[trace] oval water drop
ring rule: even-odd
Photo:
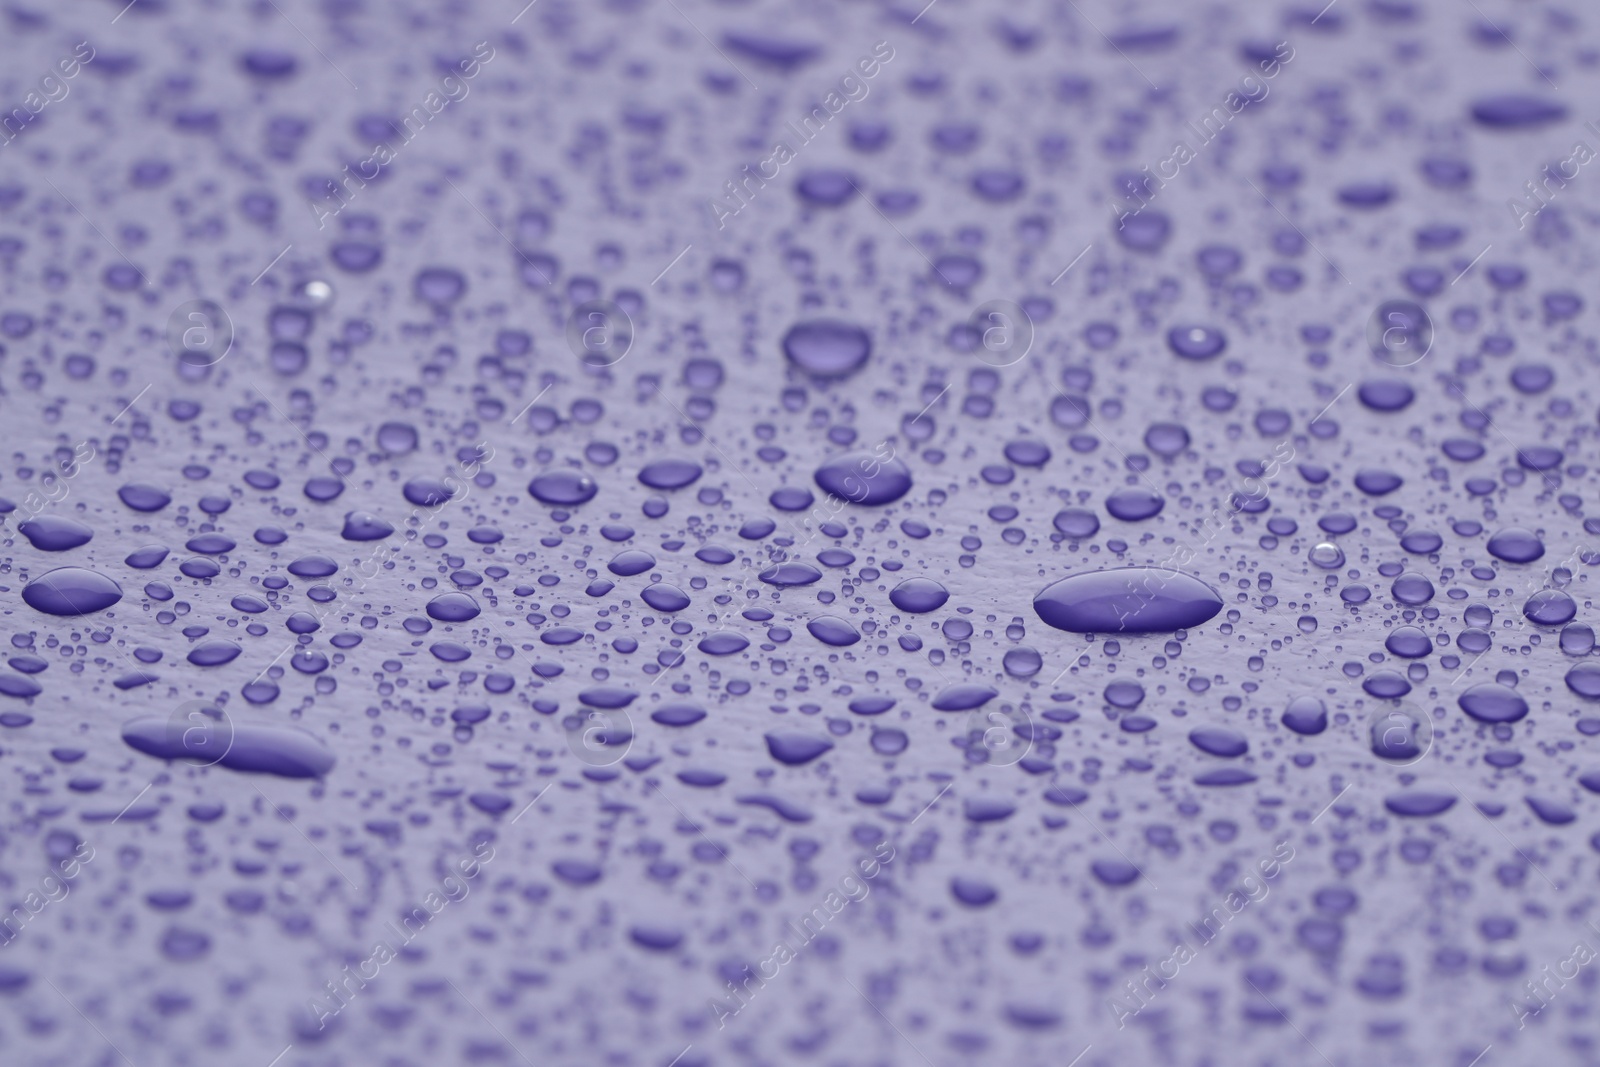
[[[1034,610],[1051,627],[1077,633],[1118,633],[1129,634],[1166,633],[1195,627],[1213,618],[1224,606],[1219,594],[1199,579],[1181,572],[1155,567],[1130,567],[1072,575],[1048,586],[1035,597]]]

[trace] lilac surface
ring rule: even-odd
[[[824,1063],[829,1064],[1600,1063],[1594,1028],[1600,700],[1588,584],[1600,527],[1585,517],[1595,425],[1593,102],[1600,74],[1592,14],[1556,6],[1357,0],[1301,5],[664,2],[10,5],[0,43],[0,398],[9,431],[0,597],[10,643],[0,691],[0,1064]]]

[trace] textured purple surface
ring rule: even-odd
[[[0,1061],[3,1065],[820,1064],[1595,1064],[1600,688],[1587,577],[1600,558],[1600,520],[1588,519],[1599,363],[1594,334],[1597,16],[1577,6],[1354,0],[1312,5],[618,0],[15,4],[0,13],[0,405],[7,426],[0,587]]]

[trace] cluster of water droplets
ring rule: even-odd
[[[1110,1062],[1423,1058],[1583,1046],[1577,987],[1525,987],[1572,954],[1596,867],[1600,676],[1586,582],[1600,523],[1585,516],[1595,424],[1584,188],[1563,170],[1508,228],[1523,161],[1561,152],[1570,107],[1475,16],[1390,1],[1271,14],[1256,38],[1200,12],[1100,34],[1081,13],[833,11],[837,26],[626,3],[473,15],[496,54],[467,77],[451,14],[413,14],[416,41],[360,5],[326,5],[300,38],[281,12],[257,12],[267,44],[207,13],[225,47],[189,49],[165,4],[139,3],[99,36],[81,88],[9,147],[29,162],[0,184],[0,384],[17,429],[0,481],[9,654],[0,676],[0,764],[17,798],[0,829],[0,997],[20,1007],[0,1029],[0,1059],[56,1063],[99,1040],[138,1063],[212,1056],[289,1063],[552,1060],[582,1055],[635,1064],[850,1057]],[[1227,109],[1209,51],[1273,84],[1170,178],[1156,162]],[[1576,80],[1588,62],[1551,18],[1524,21],[1534,54]],[[19,13],[12,20],[42,41],[74,16]],[[1485,90],[1461,72],[1482,61],[1525,89]],[[1165,971],[1176,938],[1198,958]],[[794,161],[760,167],[781,140]]]

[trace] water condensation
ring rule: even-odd
[[[1588,486],[1597,402],[1592,300],[1594,19],[1580,8],[1353,0],[1330,6],[564,3],[186,5],[10,6],[0,79],[0,398],[9,426],[0,599],[10,645],[0,680],[0,1062],[21,1064],[826,1063],[1590,1063],[1600,727],[1589,571],[1600,557]]]

